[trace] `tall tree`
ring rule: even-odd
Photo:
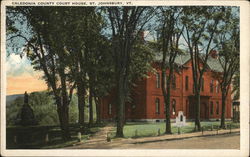
[[[193,79],[194,91],[196,104],[195,111],[195,130],[201,131],[200,118],[200,94],[202,83],[202,78],[204,73],[208,68],[207,62],[209,55],[209,53],[214,47],[213,39],[220,29],[219,30],[219,25],[223,18],[224,11],[224,7],[190,7],[184,7],[184,15],[186,15],[182,17],[182,22],[186,30],[183,33],[183,37],[186,42],[191,59]]]
[[[100,53],[107,49],[101,49],[105,43],[104,40],[107,40],[101,35],[101,31],[103,27],[103,21],[101,15],[97,12],[95,7],[90,7],[86,8],[80,7],[78,8],[72,8],[69,12],[70,16],[67,22],[67,29],[73,31],[68,31],[68,41],[66,44],[66,46],[71,55],[71,58],[72,80],[75,80],[77,85],[78,102],[79,112],[79,124],[84,126],[84,112],[86,97],[88,92],[89,100],[89,108],[90,120],[89,118],[90,123],[93,123],[93,112],[92,107],[93,89],[96,83],[93,80],[96,74],[95,72],[97,67],[93,65],[95,61],[100,59],[105,53]]]
[[[112,35],[112,47],[115,59],[116,86],[117,88],[117,126],[116,137],[123,137],[123,128],[125,120],[124,114],[125,110],[125,104],[129,94],[130,89],[129,88],[130,86],[131,74],[133,74],[133,69],[131,69],[132,54],[132,50],[139,33],[140,33],[149,20],[151,19],[154,12],[154,8],[150,7],[107,7],[106,10],[108,14],[108,19],[110,24]]]
[[[53,78],[52,81],[47,81],[49,87],[55,84],[56,88],[51,88],[54,95],[63,93],[59,90],[64,90],[64,93],[69,92],[71,97],[75,85],[77,89],[79,116],[79,123],[83,132],[84,124],[84,115],[85,101],[87,93],[87,89],[91,88],[91,97],[100,97],[106,94],[108,87],[112,84],[110,80],[103,76],[111,76],[112,70],[112,61],[109,49],[110,43],[102,33],[103,23],[102,16],[97,12],[95,7],[81,8],[83,7],[55,7],[51,8],[47,7],[30,7],[32,8],[23,7],[19,9],[13,9],[10,11],[16,11],[16,15],[22,14],[23,20],[26,20],[30,29],[31,35],[30,39],[19,33],[26,30],[22,30],[18,31],[14,26],[14,22],[8,19],[8,29],[10,34],[14,34],[10,39],[16,39],[13,37],[21,37],[28,43],[26,46],[28,56],[36,69],[44,71],[43,66],[49,69]],[[44,58],[38,59],[36,53],[33,53],[38,46],[42,47],[45,54]],[[61,89],[60,79],[62,73],[64,78],[65,85]],[[39,33],[41,41],[40,43],[37,42],[36,35]],[[49,75],[45,75],[44,79],[48,80]],[[68,112],[64,114],[62,114],[67,116]],[[40,48],[36,51],[40,52]],[[71,90],[67,88],[71,86]]]
[[[69,54],[68,62],[70,71],[69,76],[69,77],[71,81],[76,83],[76,87],[78,100],[78,122],[82,131],[83,131],[85,118],[84,120],[85,107],[86,85],[86,72],[84,62],[85,64],[84,57],[84,52],[81,47],[85,47],[84,43],[85,35],[85,26],[86,24],[84,22],[87,17],[86,16],[88,9],[83,9],[79,7],[80,8],[68,8],[67,13],[68,18],[64,18],[66,25],[63,27],[65,27],[67,35],[65,46],[66,49]]]
[[[89,96],[90,107],[92,107],[95,103],[96,109],[96,122],[100,124],[100,104],[99,99],[104,96],[109,92],[110,88],[113,88],[114,84],[114,66],[110,49],[110,41],[103,36],[100,36],[98,42],[96,42],[96,46],[95,47],[91,52],[88,58],[89,58],[88,67],[89,67],[87,71],[88,71]],[[94,113],[93,107],[91,111],[90,109],[90,124],[94,123],[93,122],[93,111]]]
[[[26,43],[24,52],[27,53],[28,58],[30,59],[34,69],[43,71],[45,77],[43,77],[54,96],[57,107],[57,111],[62,132],[62,139],[66,140],[70,139],[69,122],[69,106],[75,86],[75,83],[69,82],[68,71],[68,52],[66,51],[64,46],[66,41],[66,30],[64,30],[65,23],[63,19],[65,18],[63,8],[55,7],[15,7],[17,8],[10,8],[11,14],[21,14],[27,21],[28,26],[31,31],[31,38],[29,39],[21,35],[22,31],[26,30],[20,30],[13,35],[10,39],[14,37],[19,37],[25,40]]]
[[[179,52],[180,52],[179,47],[179,40],[181,36],[184,27],[180,28],[180,19],[182,11],[182,8],[178,7],[161,7],[160,10],[159,18],[160,22],[159,30],[160,34],[160,47],[162,51],[162,59],[161,66],[162,74],[161,83],[162,91],[164,98],[164,104],[167,106],[165,107],[166,113],[166,128],[165,133],[167,134],[171,134],[170,109],[171,84],[173,76],[175,63],[175,59]],[[168,74],[166,74],[167,69],[169,70]]]
[[[221,100],[222,100],[221,121],[220,127],[225,129],[225,116],[226,100],[228,96],[229,92],[232,88],[231,86],[234,78],[235,78],[236,83],[236,87],[238,82],[237,80],[239,72],[239,60],[240,62],[239,56],[240,52],[239,27],[239,16],[236,10],[236,14],[234,13],[233,12],[232,8],[226,8],[224,12],[226,14],[226,18],[224,19],[225,23],[222,28],[223,31],[219,34],[217,40],[216,38],[217,45],[218,43],[219,57],[218,59],[223,71],[222,73],[217,73],[215,74],[219,81],[222,94]]]

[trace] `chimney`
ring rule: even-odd
[[[209,53],[209,54],[212,58],[217,59],[218,58],[218,54],[216,50],[211,50]]]
[[[145,34],[143,30],[141,31],[140,31],[139,35],[142,41],[146,40],[143,38],[145,38]]]

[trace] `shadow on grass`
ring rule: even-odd
[[[9,149],[51,149],[60,148],[72,145],[76,143],[78,143],[78,133],[80,130],[78,125],[75,125],[70,127],[71,135],[71,139],[67,141],[63,141],[60,136],[61,134],[60,128],[56,127],[50,129],[50,130],[45,129],[43,128],[48,128],[47,126],[43,126],[35,127],[37,129],[19,127],[12,127],[8,130],[7,128],[6,134],[7,132],[6,141],[7,145],[6,148]],[[81,136],[81,140],[88,140],[90,136],[92,136],[97,132],[101,129],[100,128],[105,126],[105,124],[96,124],[91,126],[91,128],[85,128],[85,132]],[[46,136],[47,133],[47,138]]]

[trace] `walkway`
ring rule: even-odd
[[[193,141],[192,139],[198,138],[202,139],[204,139],[200,141],[205,141],[206,137],[207,138],[213,139],[210,137],[214,137],[225,136],[225,140],[226,138],[228,141],[231,136],[235,136],[236,137],[232,139],[238,139],[239,135],[240,129],[225,130],[219,130],[217,133],[217,130],[211,131],[198,132],[182,134],[163,135],[154,137],[130,138],[126,139],[124,138],[120,138],[112,139],[111,142],[107,142],[107,132],[110,132],[114,130],[114,126],[110,125],[104,127],[98,132],[89,139],[89,140],[78,143],[76,145],[64,148],[65,149],[116,149],[120,149],[124,148],[128,149],[133,148],[131,149],[140,148],[150,148],[150,145],[152,145],[152,148],[161,148],[160,145],[156,147],[155,147],[157,142],[157,146],[160,142],[166,143],[171,141],[172,142],[177,140],[188,141]],[[222,146],[224,142],[222,137],[221,138]],[[239,146],[235,146],[232,148],[234,148]],[[162,147],[163,149],[166,148]],[[238,142],[239,144],[239,139]],[[217,143],[219,142],[218,140]]]
[[[67,147],[66,146],[67,150],[69,147],[69,149],[74,148],[74,149],[85,148],[103,148],[107,143],[107,134],[108,132],[112,132],[115,128],[113,124],[108,124],[108,125],[100,129],[101,130],[91,136],[90,137],[88,140],[81,142],[78,143],[73,146]]]

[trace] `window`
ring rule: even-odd
[[[202,78],[201,83],[201,91],[204,91],[204,78]]]
[[[217,80],[216,83],[216,93],[219,93],[219,84]]]
[[[211,80],[210,85],[210,92],[213,93],[213,82],[214,84],[213,80]]]
[[[155,101],[156,109],[156,114],[160,114],[160,99],[158,98],[157,97]]]
[[[112,104],[109,104],[108,107],[108,114],[111,115],[112,113]]]
[[[186,91],[187,91],[189,87],[188,85],[189,83],[189,79],[187,75],[185,78],[185,87]]]
[[[172,84],[171,82],[172,86],[172,89],[176,89],[176,79],[175,75],[172,75]]]
[[[211,100],[210,105],[210,114],[213,115],[213,102]]]
[[[172,101],[172,112],[174,116],[176,112],[176,100],[174,98]]]
[[[217,104],[216,108],[217,106],[216,111],[217,116],[219,113],[219,102],[217,100],[216,104]]]
[[[156,88],[160,88],[160,73],[157,73],[156,76]]]

